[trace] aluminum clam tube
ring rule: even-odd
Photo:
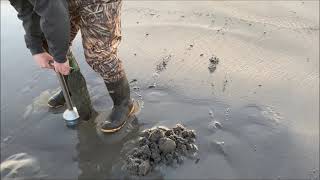
[[[71,101],[71,99],[68,88],[67,87],[65,80],[62,74],[58,72],[57,71],[57,75],[62,89],[64,97],[66,101],[67,109],[69,110],[73,110],[73,105]]]

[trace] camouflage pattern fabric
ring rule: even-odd
[[[122,4],[121,0],[116,1],[114,0],[69,0],[69,6],[71,29],[71,39],[70,46],[79,30],[81,31],[83,46],[86,60],[93,70],[101,75],[105,82],[115,82],[124,77],[124,71],[122,63],[117,54],[117,50],[121,40],[121,29],[120,12]]]

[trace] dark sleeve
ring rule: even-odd
[[[18,18],[23,21],[23,26],[25,30],[25,40],[27,48],[29,48],[32,54],[32,55],[37,54],[44,52],[44,49],[42,48],[42,44],[44,37],[41,30],[40,25],[40,18],[33,10],[33,6],[29,1],[25,0],[10,0],[11,5],[15,8],[18,13]]]
[[[55,61],[62,63],[66,61],[66,57],[69,47],[70,31],[70,27],[69,14],[67,0],[35,0],[34,6],[34,10],[40,17],[40,26],[45,37],[49,48],[49,51],[54,58]]]

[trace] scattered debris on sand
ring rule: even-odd
[[[140,89],[141,88],[137,86],[133,86],[132,89],[136,91],[139,91]]]
[[[4,141],[2,142],[6,142],[12,139],[12,136],[8,136],[2,140]]]
[[[212,56],[209,60],[209,67],[208,68],[210,73],[213,73],[216,69],[217,65],[218,65],[220,60],[216,56]]]
[[[157,127],[145,130],[141,133],[139,139],[136,140],[134,144],[135,148],[130,149],[125,155],[125,160],[122,169],[129,174],[133,176],[144,176],[151,172],[158,166],[163,165],[175,167],[183,163],[185,158],[195,159],[197,163],[199,161],[198,154],[198,149],[195,143],[196,135],[194,131],[186,128],[182,124],[177,124],[174,128],[170,129],[166,127]]]
[[[150,89],[155,88],[157,85],[157,80],[160,76],[160,73],[159,75],[160,72],[159,73],[157,69],[157,72],[153,73],[152,77],[153,81],[154,82],[147,87]]]
[[[192,50],[194,46],[193,44],[190,44],[187,49],[188,50]]]
[[[137,79],[133,79],[128,83],[132,84],[130,83],[134,83],[138,81]]]
[[[156,87],[156,83],[154,83],[150,85],[149,84],[148,88],[151,89]]]
[[[159,73],[166,69],[168,64],[172,57],[173,56],[170,55],[163,57],[160,62],[161,63],[157,64],[156,68],[156,72]]]
[[[225,81],[224,79],[223,86],[223,87],[222,91],[225,92],[228,82],[227,78]]]
[[[218,121],[216,120],[214,120],[210,122],[208,126],[209,130],[213,132],[216,132],[216,130],[221,129],[223,128],[222,124]]]

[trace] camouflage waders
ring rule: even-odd
[[[113,107],[111,112],[104,122],[103,122],[98,126],[102,132],[110,133],[120,130],[126,123],[129,117],[138,111],[138,105],[130,97],[130,91],[129,84],[124,71],[122,63],[117,55],[117,49],[121,40],[121,28],[120,13],[122,4],[122,0],[68,0],[69,8],[71,28],[71,43],[80,29],[81,33],[85,57],[87,62],[91,67],[95,71],[101,75],[104,81],[113,102]]]
[[[100,74],[105,82],[116,82],[125,76],[123,66],[117,54],[117,49],[121,40],[121,28],[120,13],[122,4],[121,0],[116,1],[112,0],[68,0],[71,26],[71,43],[80,29],[81,33],[85,57],[87,62],[94,71]]]
[[[70,46],[80,29],[81,32],[84,52],[87,63],[91,66],[93,70],[101,75],[105,83],[110,83],[117,82],[125,77],[123,66],[117,55],[117,49],[121,40],[121,30],[120,13],[122,2],[121,0],[117,1],[111,0],[68,0],[70,21],[71,28],[70,33]],[[84,78],[80,71],[73,70],[66,78],[73,102],[78,109],[81,118],[88,120],[94,112]],[[53,107],[58,104],[63,105],[65,101],[62,92],[60,92],[49,100],[48,105],[53,104]],[[67,56],[67,58],[72,67],[78,67],[77,63],[70,50]]]

